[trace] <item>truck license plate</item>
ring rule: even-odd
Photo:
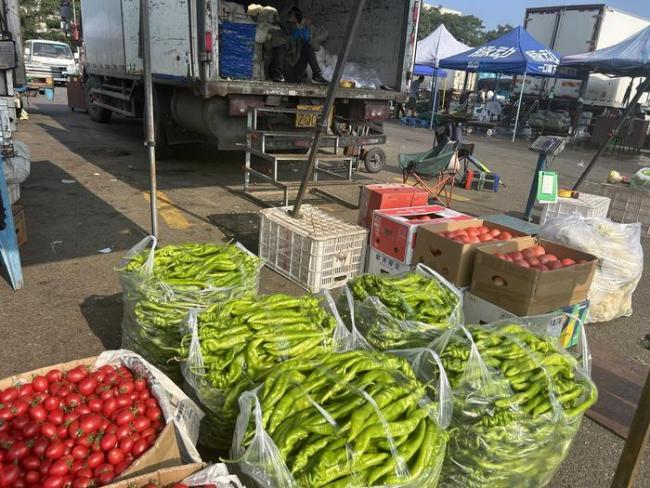
[[[300,112],[296,114],[295,128],[311,128],[315,127],[318,121],[319,114],[320,114],[324,106],[320,105],[298,105],[297,108]]]

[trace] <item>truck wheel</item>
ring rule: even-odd
[[[381,171],[384,167],[386,162],[386,155],[382,148],[375,147],[365,151],[363,158],[365,168],[368,173],[377,173]]]
[[[99,123],[108,123],[110,120],[113,112],[103,107],[96,106],[93,102],[98,99],[98,95],[91,95],[91,90],[97,88],[101,88],[101,81],[95,77],[89,77],[84,86],[86,102],[87,112],[92,120]]]

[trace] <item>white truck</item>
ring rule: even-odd
[[[304,83],[277,83],[269,79],[267,70],[269,55],[260,39],[256,39],[253,75],[244,80],[223,76],[220,60],[224,55],[223,27],[228,21],[255,24],[256,20],[245,13],[228,11],[234,3],[218,0],[149,0],[149,12],[157,146],[160,152],[174,144],[209,141],[216,142],[221,149],[241,149],[247,136],[247,114],[250,107],[292,108],[323,103],[327,87]],[[347,147],[384,144],[382,122],[389,114],[389,102],[406,100],[413,59],[421,0],[368,0],[349,58],[349,63],[359,71],[373,74],[375,82],[371,87],[341,87],[337,94],[332,131],[341,136],[331,144]],[[128,116],[141,116],[143,107],[140,0],[81,0],[85,60],[83,67],[89,115],[95,121],[108,122],[113,112]],[[296,5],[325,33],[322,47],[327,53],[336,54],[341,46],[353,4],[348,0],[275,0],[258,3],[276,8],[280,13]],[[268,143],[280,149],[308,148],[312,135],[304,130],[304,135],[291,138],[276,138]],[[282,126],[282,114],[276,114],[275,127]],[[290,124],[298,124],[298,116],[286,116]],[[300,117],[301,125],[306,126],[305,120],[314,122],[316,118]]]
[[[616,44],[649,25],[650,20],[601,4],[573,5],[557,7],[546,7],[528,8],[525,13],[524,27],[534,38],[563,55],[568,55],[589,52]],[[632,80],[624,77],[612,78],[598,74],[591,74],[584,90],[584,104],[594,107],[604,107],[621,108],[626,91]],[[558,79],[541,80],[529,77],[526,81],[525,94],[553,93],[554,99],[577,100],[581,92],[582,80]],[[640,79],[635,79],[630,93],[634,94]],[[519,84],[515,90],[517,93],[522,77],[518,77]],[[640,101],[647,103],[647,97]]]

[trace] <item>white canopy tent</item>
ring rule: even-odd
[[[432,128],[437,104],[438,86],[438,78],[437,73],[440,60],[469,50],[472,48],[457,40],[442,23],[428,36],[417,43],[415,61],[415,65],[428,66],[434,69],[432,88],[432,112],[430,126]]]

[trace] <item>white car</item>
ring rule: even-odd
[[[47,77],[51,77],[56,84],[66,84],[69,75],[78,74],[78,66],[69,45],[61,42],[37,39],[25,41],[24,53],[26,73],[27,77],[40,78]]]

